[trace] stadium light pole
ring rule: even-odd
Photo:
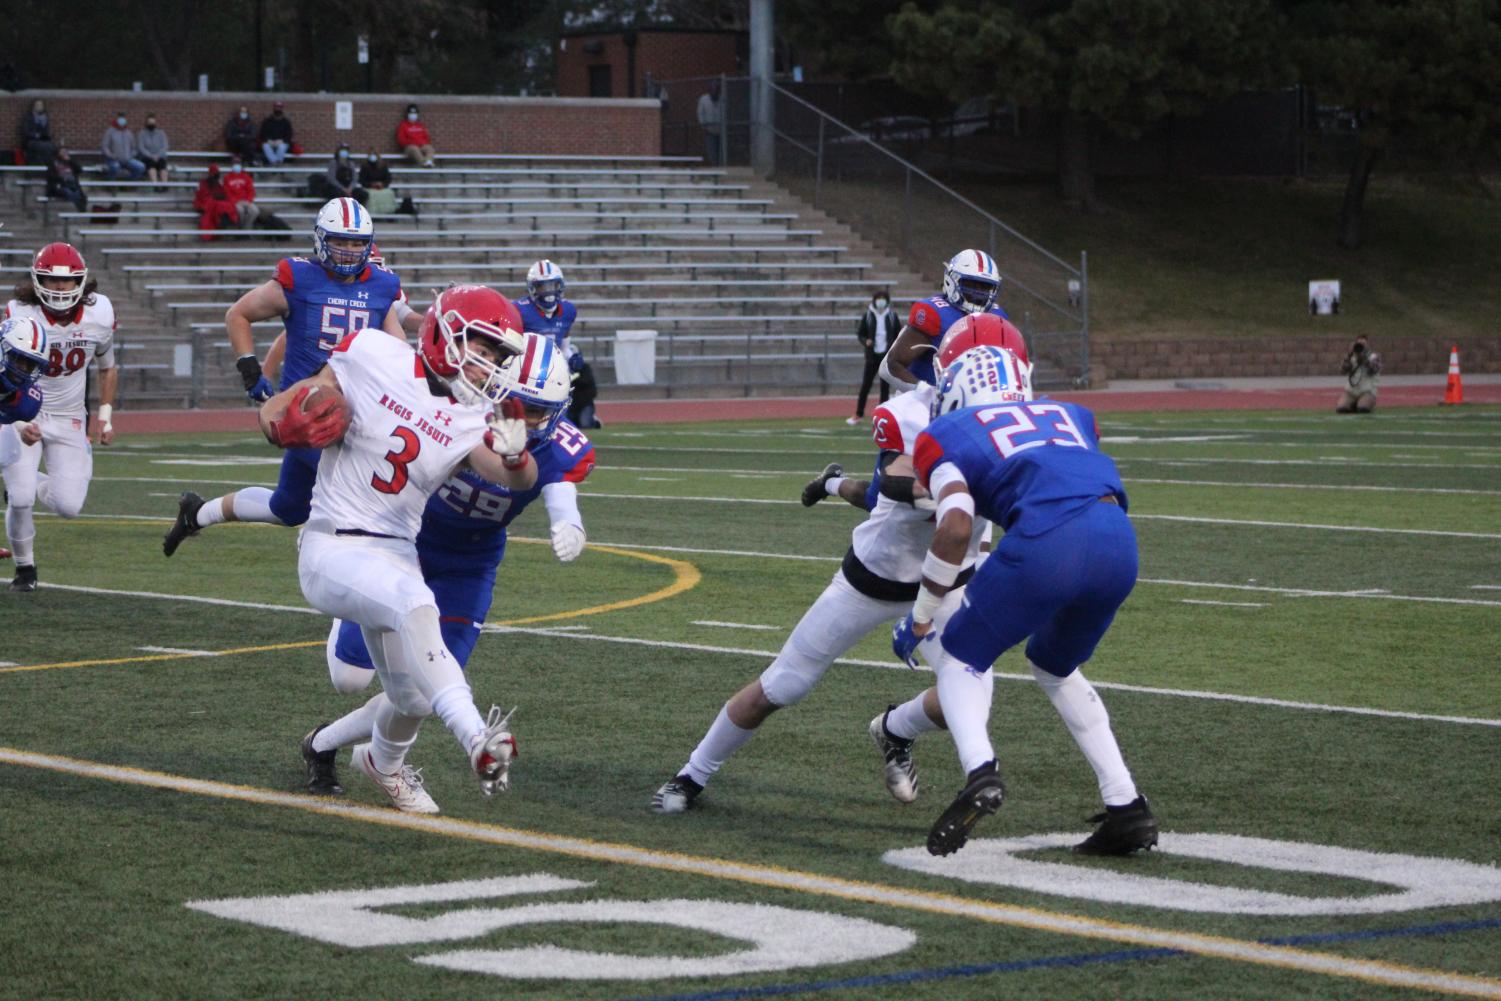
[[[751,82],[751,164],[757,174],[770,177],[774,170],[774,100],[771,86],[774,70],[774,21],[773,0],[750,0],[750,42],[749,65]]]

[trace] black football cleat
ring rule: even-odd
[[[166,557],[171,557],[185,538],[197,535],[200,530],[196,520],[198,512],[205,502],[202,497],[191,491],[180,494],[179,511],[173,525],[165,535],[163,543],[163,552]]]
[[[1088,855],[1123,856],[1150,849],[1158,844],[1159,827],[1145,797],[1140,796],[1125,806],[1107,806],[1105,811],[1090,818],[1089,822],[1099,824],[1096,830],[1083,842],[1073,847],[1073,853]]]
[[[841,465],[837,463],[829,463],[819,475],[805,485],[801,495],[801,501],[804,507],[811,507],[827,496],[826,484],[830,479],[843,476],[844,472]]]
[[[338,780],[336,766],[337,749],[321,752],[314,750],[313,741],[317,734],[329,724],[324,723],[316,727],[304,737],[301,743],[301,754],[307,770],[306,790],[314,795],[329,796],[341,796],[346,792]]]
[[[978,767],[969,773],[966,785],[930,829],[927,841],[927,850],[934,856],[946,856],[958,850],[967,842],[970,831],[982,817],[995,813],[1004,802],[1005,790],[996,764],[993,760]]]
[[[23,592],[31,592],[36,590],[38,586],[38,579],[35,565],[17,565],[15,574],[9,586],[10,591]]]
[[[673,814],[686,812],[693,804],[698,795],[702,792],[703,787],[686,774],[680,774],[664,783],[653,795],[651,806],[656,813]]]

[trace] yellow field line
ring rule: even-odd
[[[696,566],[688,562],[639,551],[609,546],[591,546],[590,550],[629,557],[666,566],[673,570],[674,580],[669,585],[641,596],[575,610],[501,621],[493,624],[504,626],[517,626],[589,616],[663,601],[696,587],[701,582],[701,573]],[[0,667],[1,674],[69,668],[169,661],[208,656],[223,656],[322,646],[327,641],[320,639],[312,641],[241,647],[216,651],[68,661],[43,664]],[[530,544],[544,544],[546,540],[517,538],[508,541]]]
[[[595,861],[651,868],[779,889],[1070,936],[1123,943],[1141,947],[1173,949],[1204,957],[1467,997],[1501,999],[1501,980],[1230,938],[1146,926],[820,874],[755,863],[745,863],[448,818],[403,813],[311,796],[174,775],[167,773],[0,747],[0,763],[209,797],[299,810],[314,814]]]

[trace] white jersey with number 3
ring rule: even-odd
[[[49,362],[39,382],[44,398],[41,414],[81,418],[85,410],[86,370],[89,362],[98,357],[101,370],[114,367],[113,337],[116,327],[115,313],[111,302],[104,294],[95,292],[93,304],[80,304],[59,320],[41,307],[12,300],[6,306],[6,316],[36,319],[47,333]]]
[[[463,405],[448,395],[434,396],[417,353],[403,342],[376,330],[348,335],[327,360],[350,406],[352,422],[342,441],[323,450],[311,502],[308,527],[326,530],[355,530],[415,540],[427,500],[473,448],[481,443],[490,411],[488,405]]]

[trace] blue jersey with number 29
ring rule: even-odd
[[[346,282],[329,275],[319,263],[295,256],[278,262],[275,279],[281,286],[289,308],[285,319],[286,350],[279,388],[283,389],[313,374],[325,363],[330,352],[350,333],[368,327],[380,327],[392,305],[401,296],[400,279],[392,271],[370,264],[352,281]]]
[[[927,487],[932,471],[944,462],[953,463],[967,481],[977,512],[1011,534],[1034,538],[1075,517],[1107,495],[1114,496],[1124,511],[1128,502],[1115,462],[1100,450],[1094,414],[1078,404],[1044,401],[971,407],[941,415],[919,436],[914,455],[919,480]]]

